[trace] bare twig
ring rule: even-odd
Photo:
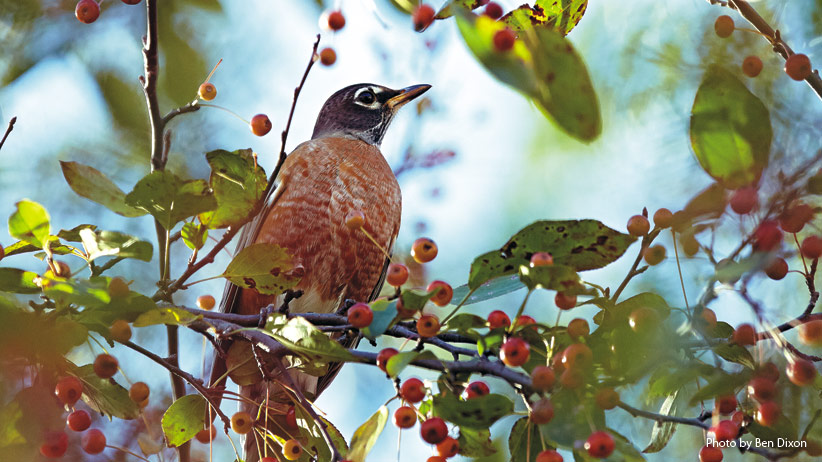
[[[658,235],[661,231],[661,229],[655,229],[642,238],[639,252],[628,273],[624,279],[611,297],[611,301],[615,303],[617,302],[619,297],[630,281],[636,276],[643,273],[647,268],[647,266],[640,269],[637,269],[642,260],[644,252]]]
[[[0,141],[0,149],[1,149],[10,133],[12,132],[15,122],[16,124],[17,117],[15,116],[10,120],[7,128],[4,135]]]
[[[235,236],[242,226],[242,224],[235,227],[228,227],[220,240],[215,245],[205,256],[194,262],[189,262],[184,272],[170,285],[154,294],[153,300],[158,301],[168,297],[176,291],[186,288],[185,283],[190,277],[204,266],[213,262],[216,256]],[[253,212],[250,216],[254,216]]]

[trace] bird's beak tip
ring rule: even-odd
[[[392,109],[396,109],[421,95],[431,88],[431,85],[427,84],[420,84],[414,85],[399,90],[399,94],[388,100],[388,104]]]

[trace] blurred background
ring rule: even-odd
[[[256,138],[244,123],[225,111],[207,107],[174,120],[169,168],[183,177],[206,178],[209,172],[204,153],[214,149],[252,148],[267,171],[274,166],[294,89],[303,73],[316,33],[323,33],[321,47],[332,46],[339,57],[333,66],[316,65],[307,79],[294,118],[286,150],[309,138],[320,106],[334,91],[352,83],[371,82],[397,88],[419,83],[433,84],[422,107],[403,109],[381,147],[392,167],[400,168],[406,155],[422,157],[434,152],[454,152],[436,167],[408,169],[399,176],[403,191],[403,224],[396,252],[403,256],[415,238],[425,235],[439,243],[439,257],[417,273],[419,280],[443,279],[456,287],[466,282],[472,257],[502,245],[510,235],[537,219],[594,218],[622,231],[629,216],[661,207],[677,210],[711,182],[691,154],[687,130],[691,104],[705,67],[717,61],[739,76],[770,109],[775,135],[771,174],[798,164],[819,148],[822,104],[805,84],[793,82],[782,73],[782,61],[757,34],[740,32],[723,41],[714,34],[713,23],[719,14],[729,14],[741,25],[740,15],[703,0],[631,1],[592,0],[579,26],[568,36],[586,61],[604,116],[602,137],[585,145],[558,131],[527,99],[490,76],[467,50],[453,20],[438,21],[423,34],[416,33],[403,7],[417,3],[398,0],[242,0],[165,0],[160,5],[161,74],[160,89],[162,113],[193,100],[200,85],[219,58],[224,60],[212,79],[219,93],[214,102],[248,119],[256,113],[268,113],[275,127],[267,137]],[[18,199],[29,198],[46,206],[57,229],[89,223],[155,240],[151,218],[126,219],[74,194],[62,178],[58,159],[94,165],[127,192],[148,170],[149,141],[145,101],[137,77],[142,74],[141,38],[145,33],[144,2],[134,8],[117,1],[103,1],[101,18],[90,26],[74,19],[74,0],[0,0],[0,130],[15,115],[18,123],[0,153],[0,217],[10,216]],[[395,391],[377,368],[348,365],[317,403],[346,438]],[[765,0],[754,4],[795,50],[822,62],[822,0]],[[153,389],[149,420],[153,425],[170,402],[168,374],[153,363],[120,347],[114,349],[129,379],[146,381]],[[753,284],[774,322],[794,317],[806,298],[801,277],[791,273],[783,282]],[[426,459],[431,450],[412,429],[401,436],[390,422],[368,460],[412,462]],[[684,306],[669,236],[664,237],[669,257],[629,287],[628,294],[655,287],[672,306]],[[681,428],[668,448],[648,460],[695,460],[703,435],[693,428]],[[139,291],[153,294],[158,264],[125,261],[111,275],[123,275]],[[649,439],[652,422],[631,419],[620,409],[607,412],[608,422],[642,449]],[[695,300],[713,270],[707,259],[696,257],[683,264],[686,291]],[[605,269],[582,275],[598,285],[616,287],[638,251],[632,247],[625,258]],[[730,289],[713,306],[721,319],[733,325],[753,317]],[[182,366],[198,375],[203,366],[203,339],[183,331]],[[525,312],[540,321],[553,322],[557,313],[549,292],[534,295]],[[111,443],[135,448],[135,433],[144,431],[142,422],[116,422],[118,432],[107,431]],[[175,301],[192,306],[197,295],[212,294],[219,299],[224,284],[211,280],[178,295]],[[136,341],[159,353],[165,350],[164,328],[136,329]],[[481,316],[496,308],[512,311],[524,293],[516,293],[470,308]],[[492,435],[501,452],[487,461],[507,460],[505,448],[513,417],[495,424]],[[322,13],[341,8],[346,17],[346,27],[336,34],[319,27]],[[756,80],[741,76],[741,59],[752,54],[761,57],[766,67]],[[232,460],[234,454],[224,434],[218,435],[213,460]],[[646,402],[640,386],[622,396],[626,402],[656,410],[659,402]],[[43,272],[44,264],[32,257],[15,257],[14,266]],[[226,251],[213,266],[202,271],[202,278],[218,274],[231,257]],[[89,348],[78,348],[70,359],[85,365],[94,357]],[[730,216],[724,226],[729,234],[751,224]],[[178,275],[189,253],[181,245],[173,257]],[[133,460],[120,452],[109,450],[93,460]],[[208,447],[194,442],[195,460],[208,460]],[[505,384],[488,380],[495,392],[513,394]],[[579,308],[574,315],[591,318],[595,308]],[[410,368],[403,376],[436,377]],[[508,11],[522,1],[499,1]],[[733,451],[726,451],[726,460],[744,459]],[[734,242],[723,244],[720,233],[717,249],[730,249]],[[0,243],[7,246],[13,240],[3,232]],[[400,344],[382,341],[377,348]]]

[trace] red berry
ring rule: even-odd
[[[83,387],[82,383],[78,378],[71,376],[61,377],[55,388],[55,394],[60,401],[69,407],[73,406],[81,398],[83,391]]]
[[[752,245],[753,250],[767,252],[774,250],[782,243],[783,235],[776,222],[772,220],[767,220],[762,222],[754,232]]]
[[[505,28],[496,32],[493,37],[493,45],[495,49],[499,52],[507,52],[513,48],[516,40],[516,35],[511,29]]]
[[[207,444],[211,442],[216,437],[217,431],[215,425],[208,425],[210,426],[206,429],[201,430],[194,436],[200,443]]]
[[[765,401],[760,404],[756,413],[755,418],[758,423],[764,426],[772,426],[779,420],[781,412],[780,406],[772,401]]]
[[[597,458],[607,458],[614,451],[615,443],[612,436],[608,433],[604,431],[596,431],[589,436],[584,445],[584,447],[588,452],[590,456]]]
[[[422,381],[416,378],[410,378],[403,382],[400,388],[400,396],[406,401],[410,403],[417,403],[423,400],[426,394],[426,389]]]
[[[582,373],[579,369],[565,369],[560,376],[560,385],[567,389],[575,389],[579,388],[585,384],[585,378]]]
[[[438,255],[438,249],[436,243],[432,240],[428,238],[419,238],[412,244],[411,255],[417,263],[426,263],[431,261]]]
[[[439,320],[436,315],[430,314],[424,314],[418,319],[417,324],[417,331],[420,336],[426,338],[436,336],[439,332],[440,328],[440,324]]]
[[[319,54],[321,64],[328,66],[335,64],[337,57],[336,53],[334,49],[330,47],[326,47],[321,50]]]
[[[446,462],[447,460],[446,458],[436,455],[438,456],[431,456],[425,460],[427,461],[425,462]]]
[[[784,232],[797,233],[801,231],[807,223],[813,219],[815,213],[812,207],[803,203],[797,203],[789,208],[785,209],[780,216],[779,219],[780,226]]]
[[[776,394],[776,390],[774,382],[764,377],[755,377],[748,383],[747,388],[748,394],[758,401],[763,402],[772,400]]]
[[[522,327],[531,325],[536,324],[536,323],[535,319],[530,316],[526,315],[520,315],[516,320],[515,325],[519,327]]]
[[[453,289],[449,284],[443,281],[435,280],[428,285],[426,289],[427,292],[437,291],[435,295],[430,299],[434,304],[441,307],[447,306],[450,303],[453,296]]]
[[[538,454],[537,453],[536,462],[563,462],[563,457],[555,450],[551,449],[542,451]]]
[[[802,242],[800,249],[802,255],[808,258],[812,259],[816,259],[822,256],[822,237],[812,235],[805,238]]]
[[[721,462],[723,459],[723,454],[720,448],[706,445],[707,446],[703,446],[699,453],[699,462]]]
[[[403,429],[407,429],[412,427],[416,424],[417,420],[417,416],[416,412],[414,408],[409,406],[401,406],[395,411],[394,416],[394,424],[399,428]]]
[[[214,308],[216,304],[215,298],[211,295],[202,295],[197,298],[196,303],[197,307],[202,310],[210,310]]]
[[[528,343],[522,339],[517,337],[511,337],[502,346],[500,353],[500,358],[507,366],[514,367],[520,366],[526,363],[530,354],[530,347]]]
[[[755,377],[761,377],[775,383],[779,378],[779,370],[776,365],[771,362],[768,362],[758,367],[755,373]]]
[[[650,222],[645,216],[641,215],[634,215],[628,220],[627,227],[628,232],[633,236],[638,237],[645,236],[650,230]]]
[[[490,313],[488,317],[488,323],[490,328],[493,329],[502,327],[506,327],[510,326],[511,322],[509,316],[504,312],[499,310],[495,310]]]
[[[294,429],[298,428],[298,424],[296,418],[296,410],[294,406],[289,406],[289,407],[286,413],[286,423],[288,427]]]
[[[147,384],[143,382],[136,382],[130,387],[129,392],[129,396],[131,400],[137,403],[143,402],[149,398],[150,394],[150,390]]]
[[[742,346],[748,346],[756,344],[756,332],[754,327],[750,324],[745,323],[738,326],[734,331],[732,338],[733,343]]]
[[[743,60],[742,67],[743,73],[747,76],[753,78],[759,75],[763,68],[763,64],[760,58],[756,56],[748,56]]]
[[[436,450],[440,457],[446,458],[450,458],[455,456],[459,451],[459,442],[455,438],[448,436],[441,442],[436,445]]]
[[[61,432],[49,432],[45,434],[44,441],[40,448],[40,452],[44,457],[51,458],[58,458],[64,455],[68,446],[68,437],[65,432],[59,431]]]
[[[200,85],[198,89],[198,94],[199,98],[205,101],[211,101],[216,97],[217,93],[216,86],[209,82],[205,82]]]
[[[810,385],[816,377],[817,371],[813,363],[807,360],[800,358],[796,358],[792,361],[789,361],[786,370],[787,376],[791,382],[798,386],[803,386]]]
[[[802,343],[811,346],[822,346],[822,319],[815,319],[799,325],[798,329],[799,331],[799,338]]]
[[[68,415],[66,422],[68,427],[72,430],[78,432],[84,431],[90,427],[91,423],[91,419],[88,413],[84,410],[76,410]]]
[[[531,380],[534,390],[543,392],[551,389],[554,385],[556,381],[556,376],[554,370],[547,366],[541,365],[534,368],[531,373]]]
[[[503,16],[504,12],[501,6],[494,2],[489,2],[485,7],[484,11],[484,15],[489,17],[494,20],[497,20]]]
[[[740,411],[736,411],[731,415],[731,420],[738,425],[741,426],[746,419],[746,415],[744,412]]]
[[[618,404],[620,400],[619,395],[613,388],[608,387],[598,390],[595,396],[595,401],[598,406],[603,409],[606,410],[614,409]]]
[[[361,329],[369,326],[373,319],[373,312],[367,304],[363,303],[357,303],[348,310],[347,317],[348,321],[353,327]]]
[[[534,267],[549,266],[553,264],[553,258],[551,254],[546,252],[536,252],[531,256],[530,261],[530,267]]]
[[[100,8],[98,3],[93,0],[80,0],[77,4],[75,10],[75,15],[78,20],[84,23],[89,24],[97,20],[100,14]]]
[[[123,3],[130,5],[135,5],[139,3],[140,3],[141,0],[122,0]]]
[[[722,38],[726,38],[730,36],[733,32],[735,28],[733,19],[727,15],[722,15],[717,18],[714,25],[715,31],[718,36]]]
[[[782,258],[776,258],[765,268],[765,272],[767,276],[771,279],[776,280],[780,280],[784,278],[788,273],[789,269],[787,262]]]
[[[788,76],[797,81],[805,80],[811,74],[812,68],[810,60],[805,54],[793,54],[786,60],[784,69]]]
[[[395,287],[399,287],[403,285],[408,280],[409,274],[408,268],[404,265],[400,263],[391,263],[388,267],[386,275],[386,282],[390,285]]]
[[[267,115],[263,114],[258,114],[253,116],[250,123],[250,127],[253,134],[260,137],[266,135],[272,129],[272,124],[270,120]]]
[[[385,372],[386,372],[386,366],[389,359],[399,353],[397,349],[388,347],[390,348],[385,348],[380,351],[377,356],[376,362],[379,368]]]
[[[647,248],[644,250],[643,255],[645,261],[649,266],[654,266],[660,263],[664,260],[666,254],[666,250],[664,246],[660,244],[658,244]]]
[[[435,12],[433,8],[426,4],[421,4],[412,12],[412,20],[415,31],[420,32],[424,30],[431,25],[435,16]]]
[[[106,438],[102,431],[96,428],[87,431],[82,437],[81,442],[82,449],[89,454],[99,454],[106,448]]]
[[[660,208],[653,214],[653,219],[655,226],[661,229],[669,228],[673,222],[673,213],[669,209],[665,208]]]
[[[591,350],[587,345],[580,343],[576,343],[568,346],[564,351],[562,357],[562,363],[566,369],[573,369],[571,368],[583,369],[588,367],[592,364],[593,354]]]
[[[716,327],[717,323],[717,318],[716,313],[712,310],[708,308],[704,308],[701,313],[700,316],[702,320],[709,327],[707,328],[712,328]]]
[[[579,337],[587,337],[590,333],[590,328],[589,323],[584,319],[580,318],[576,318],[569,322],[567,328],[567,332],[572,339],[576,339]]]
[[[750,213],[758,204],[758,194],[756,188],[752,187],[746,187],[735,190],[731,196],[729,201],[731,209],[738,214],[742,215]]]
[[[421,436],[423,440],[430,444],[437,444],[445,440],[448,435],[448,429],[444,420],[438,417],[428,419],[421,424]]]
[[[487,395],[490,393],[490,389],[486,383],[482,381],[472,381],[466,388],[466,395],[467,399],[471,399]]]
[[[97,356],[93,364],[93,369],[96,375],[101,378],[106,379],[113,377],[117,373],[118,367],[118,362],[116,358],[107,354],[102,354]]]
[[[739,426],[734,422],[730,420],[725,420],[719,422],[708,430],[708,438],[718,441],[730,441],[736,438],[739,432]]]
[[[558,308],[562,310],[569,310],[575,307],[577,300],[577,296],[573,294],[567,294],[564,292],[558,292],[555,296],[555,303]]]
[[[114,321],[109,329],[109,334],[112,339],[118,342],[123,343],[127,342],[131,339],[132,335],[132,331],[130,326],[128,322],[122,319]]]
[[[528,419],[533,423],[540,425],[549,423],[552,419],[554,415],[554,408],[551,400],[547,398],[543,398],[532,404]]]
[[[346,21],[344,16],[341,11],[337,10],[338,11],[332,11],[328,16],[328,27],[334,31],[338,31],[342,29],[345,25]]]

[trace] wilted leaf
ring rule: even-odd
[[[455,8],[463,8],[471,10],[477,9],[488,1],[483,0],[450,0],[436,13],[435,19],[445,19],[454,15]]]
[[[204,225],[189,222],[184,224],[181,231],[181,238],[187,247],[193,250],[198,250],[203,247],[208,235],[208,228]]]
[[[76,194],[102,205],[120,215],[128,217],[135,217],[145,215],[145,211],[136,209],[126,205],[126,194],[106,176],[95,168],[75,162],[69,162],[61,161],[60,163],[64,177],[71,188]]]
[[[113,256],[121,258],[131,258],[147,262],[151,260],[153,251],[153,247],[150,242],[141,240],[137,237],[114,231],[102,231],[96,232],[88,228],[79,231],[84,245],[89,255],[89,261],[104,256]]]
[[[133,323],[133,327],[143,327],[162,324],[171,325],[179,325],[186,326],[195,321],[202,319],[202,316],[194,314],[186,310],[174,307],[166,307],[162,308],[156,308],[139,315]]]
[[[303,355],[316,362],[345,361],[354,361],[358,360],[349,351],[302,317],[298,316],[290,319],[283,315],[269,317],[264,330],[273,337],[290,351]]]
[[[656,453],[665,448],[675,432],[676,424],[672,422],[662,422],[656,421],[652,431],[651,439],[647,447],[641,452],[646,453]],[[677,391],[667,396],[660,408],[658,414],[668,416],[672,415],[675,411],[674,405],[678,392]]]
[[[302,276],[300,267],[295,271],[291,257],[286,250],[276,244],[257,243],[249,246],[240,251],[229,264],[222,276],[238,286],[256,290],[261,294],[280,294],[286,290],[296,286]]]
[[[551,28],[566,35],[578,24],[587,8],[587,0],[536,0],[533,7],[527,4],[522,5],[505,15],[501,20],[507,24],[514,30],[518,32],[523,32],[535,27]]]
[[[543,289],[560,291],[572,294],[584,293],[586,289],[579,276],[573,268],[563,265],[554,264],[552,265],[532,268],[523,264],[519,269],[520,279],[530,290],[539,289]]]
[[[356,430],[351,440],[350,447],[346,458],[352,462],[365,462],[367,456],[383,430],[388,419],[389,412],[387,406],[383,406]]]
[[[84,388],[83,400],[94,410],[108,416],[127,420],[138,418],[140,411],[136,403],[129,398],[128,390],[118,384],[112,380],[99,378],[93,370],[93,366],[89,364],[78,368],[74,371],[78,378],[83,382]]]
[[[486,429],[499,419],[513,413],[514,409],[513,403],[508,397],[498,394],[491,394],[464,401],[460,400],[456,395],[450,393],[443,395],[434,395],[433,404],[435,414],[450,422],[463,428],[480,429]]]
[[[460,427],[458,440],[459,444],[459,454],[465,457],[476,458],[486,457],[495,454],[497,451],[490,437],[490,430],[486,429],[479,429],[481,430]]]
[[[690,125],[690,135],[692,147],[699,163],[706,172],[730,190],[754,184],[759,180],[762,172],[768,163],[772,138],[772,128],[767,107],[732,74],[717,65],[708,68],[694,100]]]
[[[206,154],[207,160],[212,169],[210,181],[217,203],[216,210],[200,214],[200,220],[210,228],[221,228],[242,223],[254,210],[267,185],[267,178],[263,169],[255,163],[251,149],[247,149],[231,152],[222,150],[212,151]]]
[[[207,183],[203,180],[183,180],[168,171],[155,171],[139,181],[131,192],[126,195],[126,204],[145,211],[152,215],[165,229],[169,230],[173,228],[175,224],[184,219],[217,208],[217,203]]]
[[[205,420],[207,405],[206,401],[200,394],[193,394],[184,396],[174,401],[164,414],[162,420],[162,428],[168,442],[169,447],[177,447],[193,438],[196,434],[205,427]]]
[[[9,234],[15,238],[28,243],[39,248],[43,248],[45,243],[49,236],[50,232],[50,222],[48,214],[43,206],[35,202],[28,200],[22,200],[17,203],[15,212],[11,215],[8,222]]]

